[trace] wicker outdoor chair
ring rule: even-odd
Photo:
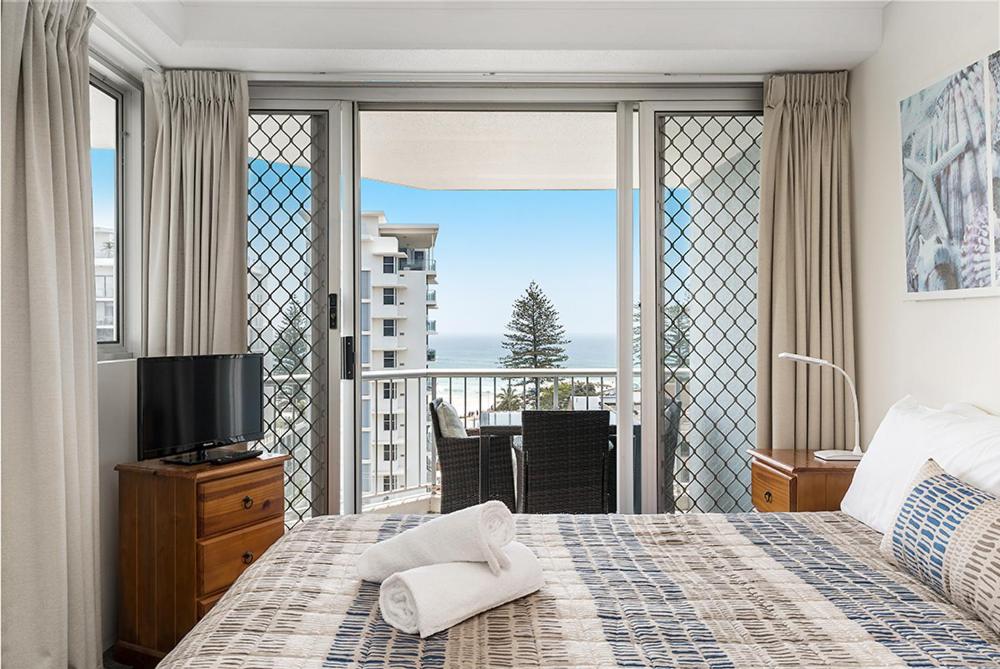
[[[607,513],[606,469],[609,450],[609,411],[523,411],[522,416],[522,465],[519,470],[521,510],[526,513]]]
[[[446,438],[442,436],[436,406],[440,399],[429,405],[438,460],[441,472],[441,513],[449,513],[492,499],[501,500],[512,512],[516,512],[510,437],[478,434],[464,438]],[[480,439],[488,441],[489,463],[489,480],[486,495],[480,501]]]

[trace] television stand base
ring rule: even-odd
[[[244,450],[235,450],[231,448],[220,447],[209,449],[201,449],[193,452],[162,458],[162,462],[170,464],[189,465],[189,466],[207,464],[225,464],[258,457],[264,452],[260,449]]]

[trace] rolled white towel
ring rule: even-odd
[[[379,601],[382,617],[392,626],[406,633],[418,633],[423,638],[445,629],[482,612],[535,592],[543,585],[544,579],[539,561],[530,549],[517,541],[503,548],[510,561],[510,566],[496,576],[483,562],[456,562],[430,565],[399,572],[386,579],[381,585]]]
[[[363,552],[358,563],[358,575],[366,581],[381,582],[395,573],[426,565],[456,561],[485,562],[495,575],[509,566],[509,559],[502,549],[514,539],[514,518],[505,504],[495,500],[447,514],[373,545]]]

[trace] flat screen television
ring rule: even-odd
[[[157,357],[146,357],[137,359],[138,455],[140,460],[164,457],[260,439],[264,436],[263,417],[263,358],[261,354],[245,354]]]

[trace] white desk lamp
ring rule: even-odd
[[[854,451],[849,451],[837,449],[829,450],[820,450],[813,452],[816,458],[822,460],[830,460],[847,461],[860,460],[864,454],[860,446],[860,426],[857,393],[853,382],[849,375],[840,367],[826,360],[787,352],[783,352],[778,355],[779,359],[789,360],[831,368],[843,375],[850,389],[854,408]]]

